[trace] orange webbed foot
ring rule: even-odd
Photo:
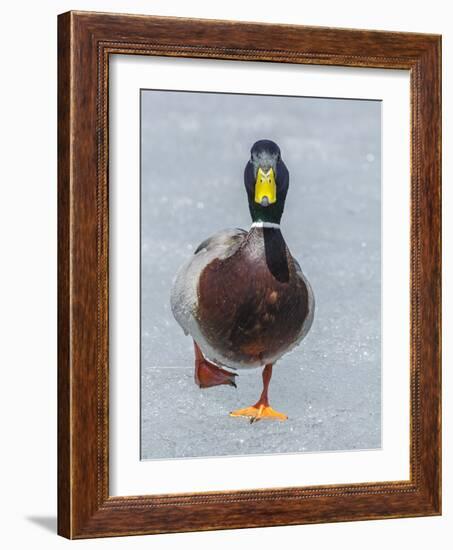
[[[245,417],[250,419],[250,423],[265,419],[268,420],[275,420],[284,421],[288,419],[288,416],[282,413],[275,410],[268,405],[262,404],[258,404],[242,409],[240,409],[230,412],[230,416],[235,417]]]
[[[201,389],[222,385],[229,385],[236,388],[235,377],[238,376],[234,373],[224,369],[207,360],[202,353],[198,345],[194,341],[195,351],[195,382]]]
[[[288,419],[287,415],[274,410],[269,404],[268,392],[268,388],[272,373],[272,364],[266,364],[263,373],[263,390],[259,400],[255,405],[243,409],[239,409],[230,413],[230,416],[235,417],[245,417],[250,419],[250,424],[262,419],[271,420],[285,421]]]
[[[195,371],[195,383],[201,388],[207,388],[220,385],[229,385],[236,388],[235,378],[237,375],[213,364],[205,360],[204,362],[197,363]]]

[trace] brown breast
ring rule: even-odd
[[[297,273],[295,265],[279,230],[256,228],[249,233],[240,249],[232,256],[224,260],[215,260],[206,266],[201,275],[199,285],[198,321],[205,338],[222,356],[235,362],[252,363],[259,361],[264,364],[268,358],[283,354],[297,339],[308,313],[308,294],[306,286],[302,279]]]

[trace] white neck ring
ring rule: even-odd
[[[278,223],[259,221],[252,223],[251,228],[257,227],[258,228],[267,228],[280,229],[280,225]]]

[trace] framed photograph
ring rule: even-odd
[[[434,35],[80,12],[59,15],[58,196],[59,210],[58,531],[67,539],[434,515],[441,514],[441,373],[440,369],[441,259],[441,126],[440,37]]]

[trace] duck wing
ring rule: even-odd
[[[197,248],[194,253],[195,255],[204,250],[209,251],[220,249],[224,252],[226,251],[222,249],[226,249],[232,253],[234,253],[242,242],[245,236],[248,232],[240,228],[236,228],[232,229],[227,229],[218,232],[203,241]]]
[[[307,316],[302,326],[301,331],[297,340],[296,345],[306,336],[310,329],[312,325],[314,317],[315,305],[315,299],[313,291],[309,281],[304,274],[300,265],[298,261],[292,256],[291,256],[297,275],[302,279],[307,289],[308,297],[308,311]]]
[[[194,253],[178,272],[171,293],[171,308],[174,317],[186,335],[190,334],[198,343],[202,342],[196,314],[198,307],[198,285],[201,273],[208,264],[217,259],[226,259],[235,253],[241,245],[247,234],[245,230],[238,228],[219,231],[201,243],[197,248]]]

